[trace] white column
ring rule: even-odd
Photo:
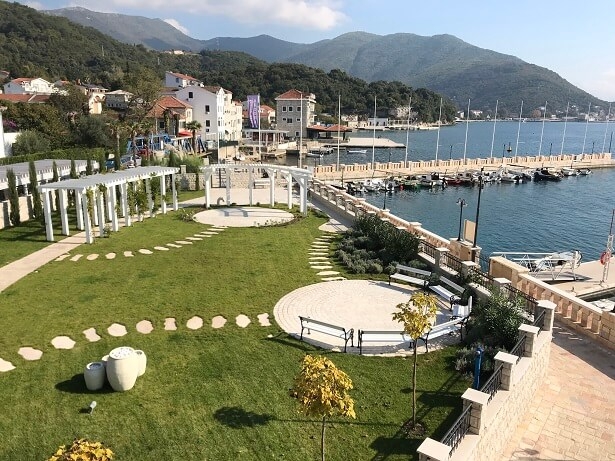
[[[178,202],[176,187],[175,178],[175,173],[171,173],[171,183],[173,203],[173,210],[176,211],[179,209]]]
[[[53,230],[53,225],[51,213],[51,205],[50,201],[49,192],[45,191],[43,194],[43,203],[45,223],[46,233],[46,237],[47,241],[54,241]]]
[[[268,176],[269,174],[270,184],[270,206],[274,208],[275,202],[275,171],[273,170],[267,170]]]
[[[297,179],[299,186],[299,204],[300,212],[305,215],[307,214],[307,179],[304,177]]]
[[[288,195],[287,200],[289,209],[292,209],[292,176],[290,173],[286,175],[287,185]]]
[[[94,239],[92,231],[90,217],[88,211],[88,199],[86,194],[80,191],[75,193],[82,197],[80,197],[81,206],[83,214],[83,218],[85,231],[86,243],[93,243]]]
[[[154,217],[154,206],[152,198],[151,189],[150,179],[146,177],[145,182],[145,187],[147,198],[148,208],[150,217]]]
[[[70,233],[69,228],[67,208],[67,194],[66,190],[58,190],[59,194],[59,201],[60,213],[62,228],[62,235],[69,235]]]
[[[82,198],[81,193],[76,190],[73,190],[73,191],[75,198],[76,215],[77,221],[77,228],[80,230],[84,230],[84,218],[82,204]]]
[[[209,176],[205,178],[204,184],[205,204],[205,209],[209,209],[211,205],[211,193],[210,189],[211,185],[211,177]]]
[[[161,177],[160,184],[161,206],[161,212],[165,215],[167,211],[166,202],[165,194],[166,196],[166,175],[163,174]]]
[[[123,182],[121,186],[121,190],[122,210],[124,215],[125,225],[127,227],[131,226],[132,218],[128,204],[128,184]]]
[[[116,233],[119,229],[118,217],[116,207],[115,205],[117,200],[116,187],[115,185],[109,188],[108,191],[110,192],[109,199],[110,204],[111,202],[110,213],[110,217],[112,225],[112,230]]]
[[[254,186],[253,179],[253,167],[249,165],[248,169],[249,175],[249,181],[248,185],[249,193],[249,205],[252,206],[253,204],[253,190]]]
[[[226,205],[229,206],[231,202],[231,195],[230,191],[231,187],[231,170],[228,168],[226,168]]]
[[[108,221],[112,221],[112,217],[114,213],[115,206],[115,201],[111,199],[111,193],[115,188],[115,186],[107,186],[104,197],[106,202],[106,213],[107,219]]]
[[[93,221],[94,219],[93,225],[98,227],[99,223],[98,200],[97,199],[98,195],[98,191],[99,190],[95,189],[91,191],[93,192],[92,197],[93,204],[92,202],[93,212]]]
[[[101,191],[96,191],[97,208],[97,212],[99,231],[99,235],[101,238],[104,234],[105,220],[105,213],[103,199],[103,195]]]

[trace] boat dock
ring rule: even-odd
[[[340,149],[344,148],[348,149],[361,148],[405,148],[404,144],[395,142],[387,138],[381,137],[372,138],[362,137],[350,137],[346,140],[340,142]],[[337,148],[337,142],[331,142],[323,145],[326,147]]]

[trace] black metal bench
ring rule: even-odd
[[[409,342],[410,347],[414,347],[414,341],[403,331],[381,331],[359,330],[358,335],[358,345],[361,355],[362,353],[362,347],[364,342],[392,342],[397,341],[401,343]]]
[[[320,321],[307,317],[299,316],[301,325],[300,341],[303,339],[303,331],[307,328],[307,334],[310,334],[312,330],[340,338],[344,340],[344,352],[347,352],[347,342],[350,341],[353,348],[354,346],[354,329],[349,329]]]

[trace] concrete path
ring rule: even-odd
[[[555,328],[547,377],[535,395],[533,407],[527,412],[512,439],[500,457],[500,461],[582,460],[587,461],[615,461],[615,353],[599,346],[595,343],[556,324]]]

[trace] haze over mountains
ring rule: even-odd
[[[81,8],[66,8],[47,12],[96,29],[122,42],[142,45],[157,50],[190,50],[198,52],[202,49],[245,52],[264,61],[298,63],[325,70],[340,69],[355,77],[368,81],[397,80],[418,88],[424,87],[445,94],[460,108],[466,108],[469,98],[473,109],[493,110],[498,99],[500,114],[517,115],[522,99],[527,110],[536,109],[548,101],[549,107],[563,114],[568,102],[581,108],[590,103],[605,108],[608,104],[571,84],[554,72],[540,66],[527,63],[518,58],[474,46],[451,35],[439,35],[428,37],[407,33],[390,34],[384,36],[362,32],[347,33],[333,39],[304,44],[289,42],[264,35],[248,38],[219,37],[208,40],[193,39],[160,19],[94,12]]]

